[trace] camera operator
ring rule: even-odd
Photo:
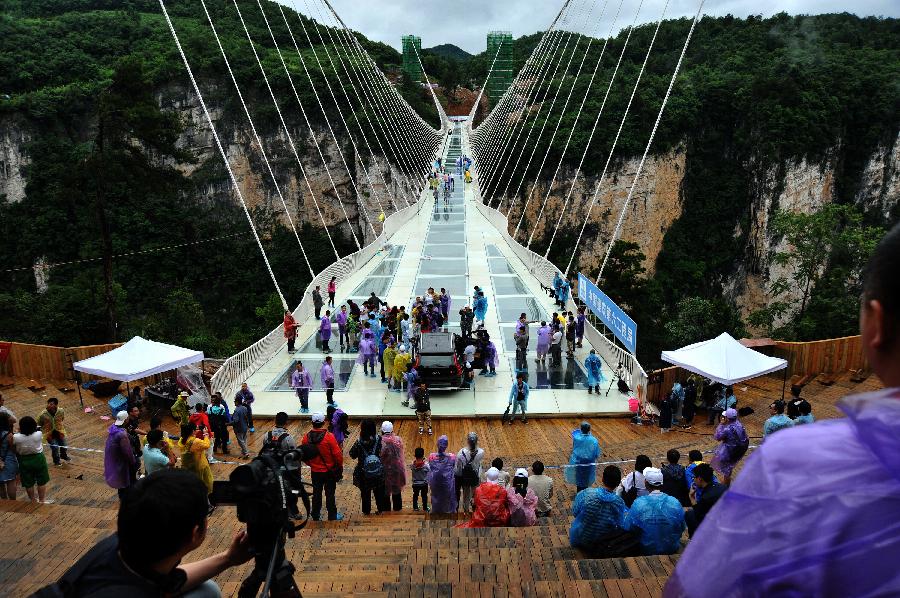
[[[207,530],[207,488],[196,476],[186,471],[173,469],[159,471],[137,481],[123,500],[119,509],[116,533],[98,543],[53,585],[38,592],[35,597],[54,596],[105,598],[152,598],[178,596],[189,598],[212,598],[221,596],[219,587],[210,579],[229,568],[245,563],[252,558],[246,533],[242,530],[236,534],[227,550],[193,563],[181,564],[182,559],[205,542]]]

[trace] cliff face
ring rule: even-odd
[[[757,172],[747,211],[746,225],[735,221],[733,238],[744,258],[733,264],[733,272],[724,283],[726,297],[734,301],[745,316],[766,304],[769,282],[787,274],[792,268],[772,263],[772,253],[786,249],[783,240],[774,236],[770,224],[773,214],[780,209],[811,214],[835,199],[835,150],[816,162],[802,160],[783,163]],[[623,223],[620,239],[637,243],[645,255],[648,274],[653,274],[666,232],[682,214],[682,184],[685,173],[686,155],[681,147],[664,154],[648,157]],[[598,271],[639,162],[634,157],[610,169],[600,186],[600,192],[579,246],[581,250],[572,270]],[[899,136],[891,147],[878,148],[868,159],[859,180],[855,203],[867,213],[885,219],[896,213],[900,199],[900,140]],[[551,236],[571,185],[573,172],[563,172],[558,178],[546,202],[543,215],[537,218],[550,181],[541,181],[529,189],[530,197],[516,238],[526,244],[533,229],[535,243]],[[597,183],[596,176],[578,180],[552,247],[553,253],[562,252],[567,258],[575,248],[576,240]],[[519,223],[523,203],[521,199],[513,207],[509,218],[511,235]],[[697,223],[696,229],[701,235],[704,223]],[[722,201],[742,201],[736,198],[722,198]],[[509,198],[503,198],[504,212]]]

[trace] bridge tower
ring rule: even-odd
[[[510,86],[513,78],[512,47],[512,36],[510,31],[492,31],[487,34],[487,55],[489,63],[496,58],[492,72],[486,86],[486,92],[492,104],[498,101]]]
[[[411,82],[421,83],[423,80],[422,66],[417,55],[421,56],[421,37],[413,35],[404,35],[402,38],[402,69],[404,74]]]

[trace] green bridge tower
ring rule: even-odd
[[[421,83],[423,79],[422,67],[418,58],[421,54],[421,37],[413,35],[404,35],[402,38],[402,69],[404,74],[411,82]]]
[[[494,61],[493,69],[486,86],[486,92],[492,104],[498,102],[510,86],[513,78],[512,45],[512,36],[510,31],[492,31],[487,34],[487,51],[488,67]],[[493,60],[496,55],[496,61]]]

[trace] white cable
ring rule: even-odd
[[[572,184],[569,189],[564,202],[564,210],[561,211],[553,234],[547,248],[548,254],[553,242],[560,223],[574,191],[581,168],[586,158],[601,117],[605,108],[605,105],[617,76],[618,71],[623,59],[642,8],[643,0],[641,0],[632,23],[628,29],[627,35],[615,67],[611,77],[600,108],[594,122],[577,167],[573,176]]]
[[[209,126],[232,183],[234,190],[240,201],[246,217],[250,225],[252,233],[261,252],[264,262],[283,306],[286,311],[290,309],[281,290],[261,241],[259,237],[243,196],[211,117],[178,36],[164,3],[164,0],[158,0],[168,26],[184,64]]]
[[[662,103],[647,144],[625,201],[619,216],[618,221],[595,283],[599,285],[604,270],[609,258],[613,246],[620,233],[627,209],[632,198],[643,167],[674,85],[676,79],[681,67],[686,51],[700,17],[704,0],[700,0],[696,14],[692,23]]]
[[[359,156],[359,151],[354,139],[332,87],[327,77],[322,76],[347,131],[350,140],[353,147],[355,156]],[[291,27],[281,4],[278,4],[280,12],[284,21],[293,44],[298,55],[302,59],[302,55]],[[360,158],[361,164],[366,177],[379,208],[383,210],[374,182],[371,177],[369,170]],[[301,17],[299,20],[305,36],[311,48],[317,64],[323,74],[325,70],[319,58],[318,53],[312,43]],[[328,58],[331,66],[334,70],[342,91],[347,99],[348,105],[352,108],[352,104],[347,93],[336,67],[331,59],[329,54]],[[362,137],[365,144],[377,169],[377,163],[373,152],[358,121],[356,121]],[[391,201],[396,212],[398,207],[394,199],[389,192],[388,197]],[[387,192],[388,187],[382,176],[382,185]]]
[[[344,215],[349,229],[356,245],[358,250],[361,246],[345,209],[343,201],[331,174],[330,170],[307,115],[304,106],[300,103],[300,110],[320,158],[322,162],[338,203]],[[257,52],[253,41],[236,0],[232,0],[258,65],[284,129],[293,149],[293,143],[289,129],[282,115],[280,107],[274,96],[268,77]],[[308,178],[304,175],[311,194],[312,190]],[[335,247],[337,261],[341,260]],[[331,241],[331,236],[326,224],[325,227]],[[299,154],[296,161],[300,162]]]
[[[524,124],[519,130],[515,141],[511,147],[511,151],[507,154],[502,166],[496,171],[496,175],[490,183],[492,188],[488,191],[489,203],[494,201],[494,196],[499,188],[501,178],[506,171],[517,145],[519,149],[515,164],[517,166],[524,152],[529,140],[546,102],[542,101],[539,105],[537,112],[531,120],[526,139],[524,143],[520,144],[521,135],[525,128]],[[571,42],[576,33],[573,31],[568,33],[565,44],[553,68],[553,72],[549,79],[544,78],[535,88],[529,106],[535,101],[546,80],[549,86],[555,78]],[[498,210],[506,198],[501,196],[498,202]],[[508,204],[508,212],[514,206],[514,202],[510,200]],[[570,56],[570,63],[574,53],[574,48]],[[508,174],[511,178],[514,170]],[[554,101],[558,94],[558,93],[554,95]]]
[[[338,155],[347,173],[350,184],[355,194],[360,213],[364,218],[372,231],[373,237],[377,238],[378,234],[373,225],[370,217],[367,213],[365,204],[342,152],[339,142],[326,112],[301,53],[300,61],[309,83],[333,140]],[[296,100],[300,105],[300,99],[291,75],[262,6],[261,1],[257,0],[257,3],[283,68]],[[379,211],[382,211],[379,201]]]
[[[657,22],[653,37],[652,37],[643,62],[624,112],[612,146],[608,154],[604,168],[597,182],[590,206],[588,210],[581,230],[575,245],[576,250],[586,226],[595,203],[597,199],[602,181],[606,173],[627,117],[653,47],[663,19],[668,6],[669,0],[666,0],[660,18]],[[575,251],[574,251],[571,259],[564,274],[567,274],[572,262]]]
[[[304,259],[311,275],[314,279],[314,273],[287,206],[276,176],[268,159],[264,146],[253,121],[238,83],[234,74],[229,60],[222,45],[216,29],[204,3],[203,8],[215,39],[246,116],[266,167],[273,182],[277,194],[284,208],[287,219],[299,245]]]

